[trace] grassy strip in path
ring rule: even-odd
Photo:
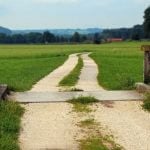
[[[89,107],[90,105],[98,102],[98,100],[96,98],[92,97],[85,97],[81,96],[77,98],[67,101],[72,104],[73,104],[73,110],[77,113],[84,113],[84,115],[82,117],[85,118],[78,123],[80,124],[78,124],[82,131],[82,133],[84,132],[85,134],[83,139],[78,140],[80,144],[79,145],[79,149],[82,150],[120,150],[123,148],[121,147],[113,141],[113,137],[108,135],[103,135],[105,134],[101,133],[99,125],[101,124],[97,123],[90,113],[90,112],[94,111],[90,108]],[[80,118],[81,119],[81,115]],[[86,118],[88,119],[85,119]]]
[[[59,85],[62,86],[74,86],[77,82],[78,81],[81,70],[83,67],[83,61],[81,57],[79,55],[78,62],[78,63],[75,67],[70,73],[70,74],[64,77],[62,81],[60,81]]]
[[[24,112],[24,110],[18,103],[14,102],[9,102],[9,101],[7,102],[0,102],[0,150],[18,150],[20,149],[18,143],[18,137],[20,129],[20,126],[21,118]]]
[[[103,137],[103,136],[99,134],[100,135],[88,137],[87,139],[84,139],[80,141],[80,150],[122,150],[123,148],[117,144],[116,145],[112,138],[109,136]]]

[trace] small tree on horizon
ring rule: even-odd
[[[72,41],[78,43],[80,42],[81,38],[80,34],[77,32],[76,31],[72,37]]]
[[[55,35],[49,32],[50,31],[45,31],[43,34],[43,40],[45,44],[48,43],[56,42],[55,41]]]
[[[95,33],[93,39],[93,43],[96,44],[100,44],[101,42],[100,34],[99,33]]]

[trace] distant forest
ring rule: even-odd
[[[129,39],[134,40],[138,40],[150,38],[150,37],[144,34],[144,30],[143,25],[137,25],[132,28],[111,29],[106,29],[99,33],[88,34],[84,35],[77,32],[75,32],[72,36],[70,35],[57,35],[53,34],[48,31],[43,32],[45,33],[40,33],[34,32],[23,34],[14,34],[10,35],[2,33],[0,33],[0,43],[3,44],[40,44],[59,43],[92,43],[99,44],[102,42],[104,42],[111,38],[120,38],[124,40],[128,40]]]

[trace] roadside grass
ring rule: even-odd
[[[94,103],[97,103],[99,101],[93,97],[89,96],[90,97],[85,97],[81,96],[77,98],[74,98],[68,101],[69,103],[73,104],[73,110],[76,112],[84,113],[82,112],[87,113],[88,113],[92,111],[90,107],[88,106]]]
[[[3,83],[8,84],[10,89],[16,91],[22,91],[29,90],[32,86],[34,84],[38,81],[43,77],[48,74],[64,62],[64,60],[68,57],[64,56],[55,56],[57,57],[45,58],[28,58],[14,59],[9,59],[9,61],[5,59],[0,60],[0,83]],[[59,62],[58,60],[59,58]],[[5,65],[5,69],[4,67]]]
[[[18,150],[20,149],[18,143],[18,139],[20,128],[21,118],[24,112],[24,110],[18,103],[14,102],[6,101],[8,102],[0,102],[0,149],[3,150]]]
[[[143,53],[140,49],[141,45],[148,44],[150,42],[122,42],[118,43],[114,43],[97,45],[90,44],[72,45],[0,45],[0,83],[6,83],[12,89],[16,91],[22,91],[29,90],[32,86],[34,84],[43,77],[48,74],[59,66],[64,63],[67,58],[69,54],[75,53],[88,52],[86,51],[94,52],[90,55],[95,61],[98,65],[100,72],[98,76],[98,81],[104,88],[113,90],[120,89],[132,89],[134,82],[141,82],[143,77],[142,78],[143,72]]]
[[[147,94],[146,95],[142,106],[143,108],[143,109],[150,112],[150,93],[149,93]]]
[[[8,85],[11,90],[18,91],[25,91],[31,89],[32,85],[33,85],[42,78],[51,72],[59,66],[62,65],[67,58],[69,54],[74,53],[79,51],[78,49],[79,47],[72,48],[75,50],[71,51],[71,47],[75,47],[73,46],[51,45],[0,45],[0,84],[4,84],[2,83],[8,84]]]
[[[60,80],[59,86],[74,86],[77,82],[78,81],[81,70],[83,67],[83,60],[79,55],[78,57],[78,62],[74,69],[68,74],[70,75],[65,76],[61,82]]]

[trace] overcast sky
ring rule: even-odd
[[[13,29],[37,29],[68,28],[86,28],[90,27],[111,28],[126,27],[130,27],[136,24],[141,24],[143,21],[143,13],[146,8],[150,5],[150,0],[0,0],[0,26],[4,26]]]

